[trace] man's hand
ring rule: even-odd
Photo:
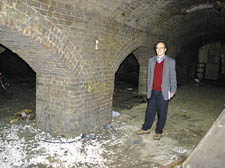
[[[170,93],[170,99],[172,99],[173,98],[175,94],[171,92]]]

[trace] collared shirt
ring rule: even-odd
[[[157,62],[160,63],[165,59],[165,55],[161,57],[159,61],[158,59],[158,55],[157,58]]]

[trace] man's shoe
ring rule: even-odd
[[[162,138],[162,134],[158,134],[156,133],[153,137],[154,140],[160,140]]]
[[[136,133],[137,135],[150,134],[151,130],[150,132],[150,129],[146,130],[140,129],[141,130],[137,130]]]

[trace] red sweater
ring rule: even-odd
[[[159,64],[156,60],[155,68],[154,69],[153,84],[152,89],[155,90],[159,91],[163,90],[161,88],[163,73],[163,70],[164,60],[160,63]]]

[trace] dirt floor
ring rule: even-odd
[[[116,85],[113,103],[113,115],[119,115],[113,117],[112,124],[104,126],[102,130],[88,135],[84,135],[71,139],[66,139],[62,137],[55,137],[35,127],[35,120],[20,120],[12,124],[10,122],[16,112],[25,109],[33,109],[35,112],[35,80],[31,78],[29,79],[15,79],[10,81],[13,87],[13,98],[7,98],[1,94],[0,97],[0,127],[1,131],[0,138],[0,167],[3,168],[67,168],[120,168],[158,168],[164,165],[176,164],[176,162],[182,161],[184,157],[188,156],[202,138],[224,108],[225,92],[225,85],[219,86],[206,82],[200,85],[191,83],[178,87],[176,96],[169,104],[168,118],[163,137],[159,142],[152,139],[154,132],[154,126],[152,129],[152,133],[148,135],[136,135],[135,131],[140,128],[143,123],[146,106],[145,99],[137,95],[137,89],[122,82],[117,83]]]

